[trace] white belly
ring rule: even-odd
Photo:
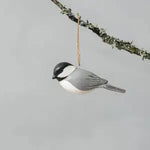
[[[89,92],[87,91],[82,91],[73,86],[71,83],[65,80],[63,80],[59,82],[62,87],[66,90],[73,93],[79,94],[83,94]]]

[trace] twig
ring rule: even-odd
[[[100,28],[95,25],[94,25],[87,20],[88,21],[81,20],[80,18],[79,25],[85,27],[89,29],[99,36],[102,40],[103,42],[108,44],[112,46],[112,48],[116,47],[119,50],[124,50],[132,54],[134,54],[142,57],[143,61],[145,59],[149,59],[150,61],[150,52],[147,51],[142,49],[138,48],[131,43],[133,42],[128,42],[121,40],[118,38],[116,38],[107,34],[105,30],[102,28]],[[50,0],[55,4],[61,9],[61,13],[67,15],[69,19],[70,19],[75,22],[78,23],[78,20],[72,12],[70,8],[67,8],[60,3],[59,1],[55,0]]]

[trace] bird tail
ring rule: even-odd
[[[113,86],[109,84],[106,84],[102,87],[108,90],[115,91],[113,92],[125,93],[126,91],[127,90],[123,89]]]

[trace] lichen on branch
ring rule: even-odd
[[[92,31],[101,38],[103,42],[108,44],[112,46],[112,48],[116,47],[119,50],[124,50],[132,54],[134,54],[142,57],[143,61],[145,59],[149,59],[150,61],[150,52],[147,51],[142,49],[138,48],[131,43],[133,42],[128,42],[121,40],[118,38],[116,38],[107,34],[105,30],[103,28],[99,28],[98,26],[91,23],[87,20],[85,21],[81,19],[80,20],[79,25],[87,28]],[[78,18],[73,14],[71,9],[69,8],[67,8],[58,1],[56,0],[50,0],[55,4],[61,9],[61,13],[67,15],[69,19],[70,19],[75,22],[78,23]]]

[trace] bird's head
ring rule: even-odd
[[[54,69],[53,74],[52,80],[53,79],[58,79],[56,80],[60,81],[64,79],[70,75],[76,68],[76,67],[71,64],[67,62],[62,62],[58,64],[57,64]]]

